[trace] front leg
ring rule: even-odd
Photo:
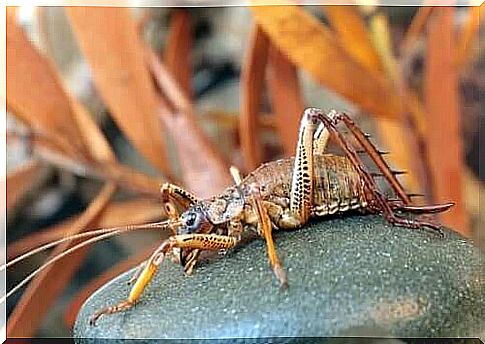
[[[174,205],[178,204],[182,211],[186,210],[191,206],[198,202],[198,200],[195,195],[176,185],[169,183],[164,183],[161,188],[161,192],[162,204],[170,220],[178,220],[180,214]]]
[[[139,275],[126,300],[114,306],[107,307],[95,313],[90,320],[90,325],[95,325],[96,321],[102,316],[116,313],[128,310],[134,306],[141,296],[146,287],[153,278],[164,258],[167,255],[175,248],[186,249],[209,250],[217,250],[233,248],[239,241],[237,238],[228,236],[212,234],[184,234],[173,236],[163,242],[155,251],[145,265],[142,271]]]
[[[161,203],[170,221],[174,223],[178,221],[180,214],[177,205],[183,212],[198,201],[195,195],[194,195],[182,188],[174,184],[168,183],[164,183],[160,189],[161,195]],[[128,282],[129,285],[135,282],[138,278],[146,265],[147,261],[143,261],[137,268],[134,274]],[[191,273],[199,255],[197,250],[191,255],[190,266],[190,271]],[[171,234],[176,235],[174,229]]]
[[[176,205],[178,205],[181,210],[184,211],[199,201],[197,197],[188,191],[176,185],[170,183],[166,183],[161,187],[162,203],[167,214],[170,220],[177,221],[181,213],[177,209]],[[182,251],[175,255],[175,259],[184,264],[184,270],[187,274],[191,275],[200,255],[200,250],[193,250],[184,257]],[[132,279],[136,279],[142,269]],[[174,235],[177,233],[171,233]]]

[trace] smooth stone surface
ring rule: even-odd
[[[407,229],[388,225],[380,216],[353,216],[315,222],[300,230],[276,233],[275,238],[279,254],[287,270],[289,289],[282,292],[268,265],[264,241],[257,240],[200,265],[192,276],[186,276],[181,267],[167,260],[134,309],[101,318],[95,327],[88,325],[88,319],[96,310],[119,302],[128,295],[129,289],[126,283],[132,272],[118,278],[103,287],[88,300],[79,313],[73,336],[81,338],[194,338],[328,336],[368,335],[405,337],[476,336],[480,334],[485,299],[484,266],[480,261],[480,252],[469,242],[453,232],[447,231],[444,239],[429,231]]]

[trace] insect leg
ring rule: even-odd
[[[329,138],[330,138],[330,134],[324,123],[320,122],[314,135],[313,150],[314,155],[318,154],[320,155],[325,153]],[[333,118],[338,113],[334,110],[330,110],[327,114],[328,118]]]
[[[406,211],[418,213],[433,213],[445,211],[454,205],[453,203],[449,203],[425,206],[411,206],[410,196],[396,177],[397,172],[393,171],[382,156],[382,154],[368,138],[348,115],[344,113],[337,113],[336,111],[332,111],[332,118],[336,118],[343,122],[362,147],[374,162],[388,182],[398,197],[401,201],[400,205],[394,204],[394,208]]]
[[[437,231],[439,234],[444,235],[443,234],[439,226],[431,223],[419,220],[411,220],[399,217],[395,214],[390,204],[386,199],[379,191],[378,187],[372,176],[365,167],[360,157],[354,148],[349,145],[341,133],[336,128],[337,123],[342,120],[341,114],[332,118],[327,117],[322,111],[315,110],[314,115],[323,122],[337,143],[344,151],[352,163],[354,167],[364,180],[367,189],[373,196],[372,202],[374,207],[378,209],[385,217],[388,222],[397,225],[410,228],[418,228],[425,226]]]
[[[178,203],[184,211],[185,210],[197,202],[198,200],[196,196],[176,185],[168,183],[164,183],[161,188],[162,203],[168,215],[171,220],[178,219],[179,215],[180,215],[174,206],[174,203]]]
[[[184,211],[191,206],[198,202],[197,197],[188,191],[176,185],[168,183],[164,183],[161,188],[162,199],[162,203],[166,212],[171,220],[179,219],[180,214],[177,210],[174,204],[175,202],[181,206],[181,210]],[[188,274],[192,273],[196,263],[200,254],[200,250],[192,250],[185,258],[184,271]],[[180,261],[182,252],[176,255]]]
[[[397,178],[387,163],[374,145],[362,131],[357,127],[353,121],[347,114],[334,112],[334,118],[344,123],[352,134],[376,165],[385,177],[396,194],[402,201],[406,205],[411,203],[410,198]]]
[[[295,221],[295,227],[307,222],[310,216],[313,200],[313,146],[314,134],[317,128],[318,122],[318,118],[313,114],[318,110],[313,108],[309,108],[304,111],[300,125],[298,142],[296,152],[292,180],[290,199],[290,212]]]
[[[197,202],[197,198],[191,193],[176,185],[169,183],[164,183],[161,188],[161,198],[162,204],[168,216],[171,221],[177,221],[180,215],[180,214],[175,205],[175,203],[179,204],[182,208],[184,210],[192,205]],[[145,261],[140,264],[132,277],[128,282],[129,286],[137,280],[144,268],[146,261]],[[192,263],[192,269],[194,264],[196,262]]]
[[[164,241],[154,252],[147,262],[131,290],[127,299],[114,306],[107,307],[95,313],[90,320],[90,324],[94,325],[101,316],[125,311],[133,307],[139,299],[146,287],[153,278],[165,256],[175,248],[179,248],[205,250],[216,250],[233,248],[239,241],[237,238],[223,235],[209,234],[184,234],[172,236]]]
[[[146,266],[147,260],[145,260],[137,266],[135,273],[133,275],[127,283],[129,285],[133,284],[139,277],[145,266]]]
[[[277,255],[272,235],[272,224],[270,218],[262,200],[259,187],[254,183],[251,187],[251,199],[253,207],[257,214],[258,220],[258,227],[266,242],[266,243],[270,264],[273,271],[280,283],[280,287],[283,289],[287,288],[288,284],[286,274],[281,262]]]

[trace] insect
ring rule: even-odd
[[[272,236],[273,230],[280,229],[292,230],[302,227],[310,218],[356,210],[371,213],[380,213],[390,224],[411,228],[427,227],[442,235],[439,225],[416,218],[412,220],[399,214],[405,212],[420,214],[447,211],[454,203],[448,203],[439,205],[411,206],[410,198],[397,178],[366,134],[361,131],[347,114],[333,110],[326,113],[318,108],[308,108],[303,112],[295,156],[264,164],[243,179],[235,168],[230,168],[235,184],[219,195],[205,200],[200,200],[189,192],[173,184],[164,184],[161,190],[163,205],[169,217],[167,221],[120,228],[103,229],[79,234],[70,238],[94,237],[65,251],[61,256],[68,254],[80,247],[120,233],[147,228],[170,228],[174,234],[163,242],[137,270],[131,280],[132,288],[126,300],[98,311],[91,317],[91,324],[95,324],[102,316],[128,310],[138,302],[145,288],[149,284],[165,257],[175,254],[187,273],[191,273],[203,250],[226,250],[234,248],[241,240],[242,234],[248,231],[254,231],[265,240],[270,266],[283,289],[288,285],[286,274],[275,248]],[[368,154],[398,198],[392,201],[383,195],[374,179],[375,175],[365,167],[360,156],[362,152]],[[324,154],[330,138],[336,142],[346,155],[340,156]],[[360,147],[359,151],[344,137],[337,125],[344,125]],[[27,254],[52,246],[66,239],[62,239],[39,248]],[[19,257],[1,268],[5,268],[24,258]],[[61,258],[59,255],[47,264]]]

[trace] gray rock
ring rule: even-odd
[[[181,267],[167,260],[134,309],[101,318],[96,326],[89,326],[88,319],[95,311],[125,299],[130,289],[126,283],[132,273],[125,274],[104,286],[87,301],[79,313],[73,335],[78,338],[209,338],[242,337],[246,338],[312,336],[389,336],[404,337],[479,336],[485,300],[484,267],[480,260],[480,252],[470,242],[453,232],[446,230],[444,238],[425,230],[413,230],[389,225],[380,216],[353,216],[315,222],[300,230],[275,233],[278,252],[287,270],[289,289],[282,292],[269,267],[264,242],[256,240],[200,265],[192,276],[186,276]]]

